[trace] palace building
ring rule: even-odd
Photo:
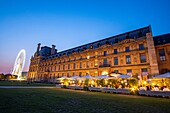
[[[151,26],[146,27],[142,28],[114,36],[83,45],[63,51],[59,52],[55,49],[55,45],[52,45],[52,48],[47,46],[39,47],[42,45],[39,43],[36,51],[31,59],[30,64],[28,75],[28,79],[36,81],[40,81],[55,82],[56,78],[64,76],[70,77],[73,76],[83,76],[88,75],[95,76],[104,75],[112,73],[121,73],[130,75],[136,77],[142,77],[143,79],[163,73],[170,71],[170,34],[167,34],[153,37],[152,33]]]

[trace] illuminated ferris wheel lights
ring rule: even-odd
[[[22,72],[25,64],[26,52],[23,48],[18,54],[14,64],[14,69],[13,67],[12,75],[17,75],[18,76],[17,79],[20,80],[21,78]]]

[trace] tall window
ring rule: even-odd
[[[144,44],[139,44],[139,50],[144,50]]]
[[[63,65],[63,70],[65,70],[65,65]]]
[[[146,55],[144,54],[140,54],[140,62],[142,63],[146,62]]]
[[[166,59],[164,48],[163,49],[159,49],[159,51],[160,61],[165,61]]]
[[[126,47],[125,50],[125,52],[130,52],[130,48],[128,47]]]
[[[68,69],[70,69],[70,64],[68,64]]]
[[[59,64],[58,70],[60,71],[60,66]]]
[[[118,65],[118,57],[114,57],[114,65]]]
[[[117,49],[114,49],[114,54],[117,54]]]
[[[104,54],[102,55],[106,56],[107,55],[107,51],[104,51]]]
[[[76,66],[76,64],[75,62],[73,67],[74,67],[75,70]]]
[[[82,68],[82,62],[80,62],[80,68]]]
[[[126,64],[131,64],[131,60],[130,55],[127,55],[126,58]]]
[[[87,69],[89,66],[89,60],[86,64]]]
[[[107,58],[104,58],[103,63],[103,64],[107,64]]]

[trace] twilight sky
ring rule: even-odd
[[[151,25],[154,36],[163,34],[170,33],[170,0],[0,0],[0,73],[10,73],[12,70],[17,55],[21,49],[26,49],[26,63],[24,71],[28,71],[31,56],[33,55],[36,50],[37,46],[39,42],[44,46],[51,46],[52,44],[56,45],[56,48],[60,51],[84,44],[94,41],[123,33],[132,30],[150,25]]]

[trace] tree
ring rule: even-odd
[[[128,79],[128,83],[130,87],[138,86],[138,80],[134,78],[129,80]]]
[[[119,80],[117,79],[110,79],[107,81],[113,85],[111,86],[115,86],[113,87],[118,88],[120,84]]]
[[[104,85],[104,81],[105,83],[104,79],[100,79],[96,81],[97,85],[105,86]]]
[[[85,85],[88,86],[89,86],[89,79],[86,79],[85,81]]]
[[[0,80],[4,80],[5,78],[5,76],[2,72],[0,75]]]

